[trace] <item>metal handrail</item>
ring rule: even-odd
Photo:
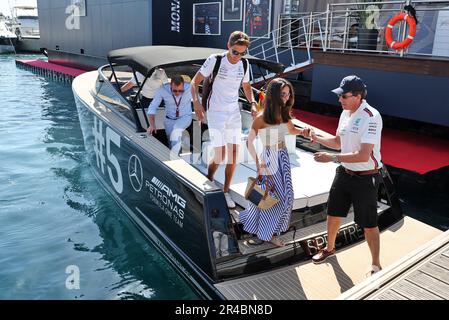
[[[362,2],[358,1],[328,4],[326,12],[283,14],[279,15],[279,27],[276,31],[278,39],[275,43],[280,47],[287,48],[280,52],[293,48],[305,48],[310,55],[310,49],[335,50],[341,52],[385,53],[390,54],[397,54],[402,57],[408,55],[437,56],[439,55],[424,51],[425,46],[419,47],[420,44],[416,41],[406,50],[395,51],[389,48],[384,44],[383,31],[391,16],[385,14],[402,12],[405,5],[413,5],[417,12],[418,18],[423,17],[430,12],[449,11],[449,1],[445,0],[424,1],[402,0],[399,1]],[[359,12],[365,12],[365,8],[374,5],[379,6],[379,20],[383,20],[380,25],[376,25],[378,32],[375,43],[372,48],[363,48],[358,44],[362,34],[358,31],[354,37],[353,27],[360,21]],[[405,22],[400,22],[397,34],[398,41],[403,41],[407,35],[407,26]],[[420,28],[437,32],[437,28],[427,24],[424,18],[418,26],[418,37]],[[265,51],[272,49],[264,47]],[[269,58],[273,55],[265,55]],[[362,29],[359,24],[358,30]]]
[[[280,61],[280,55],[290,51],[290,57],[291,61],[290,65],[291,69],[295,66],[302,67],[307,62],[312,63],[312,59],[310,51],[312,42],[316,38],[311,31],[314,29],[314,24],[318,23],[320,25],[321,21],[325,21],[325,17],[326,13],[321,12],[317,13],[312,12],[305,15],[296,15],[295,19],[291,19],[284,24],[285,20],[280,14],[278,28],[275,29],[265,34],[259,38],[253,41],[248,53],[256,57],[260,57],[264,59]],[[297,43],[299,44],[307,50],[308,60],[300,62],[296,61],[294,49],[297,47]],[[295,27],[297,23],[299,27]],[[295,33],[293,37],[291,33]],[[318,34],[322,37],[322,33]]]

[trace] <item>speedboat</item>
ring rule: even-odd
[[[231,195],[237,205],[236,209],[228,209],[222,187],[224,180],[224,168],[220,167],[213,183],[206,178],[207,164],[212,154],[206,124],[199,122],[192,111],[193,120],[185,135],[181,154],[171,154],[164,131],[165,111],[162,104],[158,109],[156,119],[157,135],[147,135],[148,121],[145,108],[139,104],[139,93],[156,70],[163,69],[169,78],[176,74],[182,74],[186,80],[193,77],[210,54],[222,53],[224,49],[169,46],[148,46],[113,50],[108,55],[109,64],[76,77],[72,86],[84,139],[86,153],[94,174],[103,187],[115,200],[149,240],[155,245],[203,297],[213,299],[233,298],[232,291],[237,286],[251,298],[265,297],[255,291],[275,293],[273,287],[282,283],[286,268],[302,263],[310,263],[311,257],[326,244],[326,206],[337,163],[315,163],[312,153],[319,150],[306,139],[293,136],[286,138],[289,151],[294,192],[294,201],[289,230],[280,236],[286,245],[278,247],[268,242],[261,243],[254,235],[244,233],[238,214],[248,205],[244,195],[248,177],[256,177],[256,169],[244,143],[252,122],[250,105],[242,93],[239,99],[243,123],[239,162],[231,186]],[[403,216],[391,179],[385,167],[381,171],[382,182],[380,186],[378,204],[379,228],[383,230],[400,221]],[[349,247],[363,240],[363,231],[353,221],[351,212],[343,222],[337,240],[337,248]],[[246,56],[249,62],[251,79],[259,79],[268,74],[282,74],[284,67],[276,62]],[[122,94],[119,88],[138,72],[145,76],[145,80],[134,87],[130,94]],[[308,125],[298,120],[294,120],[295,127],[303,127]],[[256,97],[263,84],[253,85]],[[255,276],[270,280],[251,283]],[[326,133],[316,129],[322,136]]]

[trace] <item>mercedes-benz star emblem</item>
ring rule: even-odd
[[[132,186],[136,192],[140,192],[142,188],[143,184],[143,172],[141,162],[140,160],[136,155],[132,155],[129,160],[128,165],[128,172],[130,181]]]

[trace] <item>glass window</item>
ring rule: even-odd
[[[97,81],[97,96],[111,109],[121,114],[134,123],[134,119],[131,108],[123,97],[113,86],[107,79],[102,81]]]

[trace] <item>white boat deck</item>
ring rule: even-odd
[[[296,145],[296,137],[289,134],[286,138],[286,142],[290,155],[292,179],[294,192],[294,197],[293,210],[316,206],[327,202],[329,193],[335,174],[335,170],[338,165],[333,163],[319,163],[314,160],[312,153],[295,147]],[[247,202],[244,196],[245,191],[249,177],[256,177],[256,169],[255,164],[248,152],[246,145],[246,137],[253,120],[250,113],[242,110],[242,142],[239,151],[238,164],[231,184],[230,191],[233,200],[241,207],[246,208]],[[180,156],[189,164],[191,164],[203,174],[207,176],[207,165],[213,156],[213,149],[210,143],[207,131],[203,138],[201,149],[201,164],[195,161],[192,163],[191,154],[187,153]],[[225,165],[223,164],[218,169],[214,177],[216,184],[220,187],[224,186],[225,174]],[[164,129],[165,112],[165,108],[158,108],[155,121],[157,129]],[[312,127],[320,136],[329,136],[329,134],[319,129],[309,125],[294,118],[293,121],[294,125],[300,128],[307,127]],[[140,118],[142,126],[146,128],[146,123],[142,111],[138,109],[138,114]],[[262,150],[262,146],[260,140],[256,139],[256,149],[259,154]],[[194,112],[192,114],[194,126],[198,126],[198,121]]]
[[[310,207],[327,202],[330,188],[334,177],[337,164],[331,163],[322,164],[314,161],[312,153],[296,148],[295,153],[290,153],[292,179],[294,192],[294,197],[293,210]],[[232,182],[230,189],[231,196],[236,203],[245,209],[247,205],[247,201],[244,196],[245,191],[249,177],[256,177],[256,168],[254,162],[243,162],[238,164]],[[221,186],[224,184],[225,172],[225,165],[220,165],[215,175],[215,180],[217,184]],[[196,167],[205,174],[208,172],[205,164]],[[246,146],[242,146],[241,153],[247,153]]]

